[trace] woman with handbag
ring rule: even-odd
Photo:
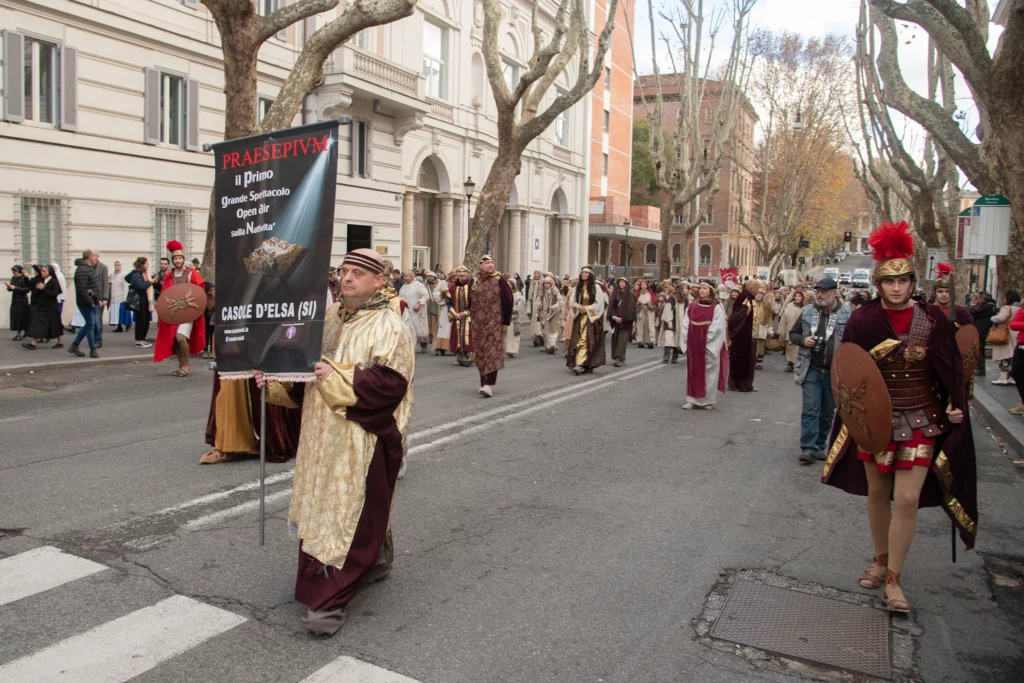
[[[153,345],[145,340],[150,326],[149,305],[149,294],[148,290],[153,284],[148,275],[148,258],[139,256],[133,264],[134,269],[124,278],[129,285],[124,306],[135,314],[135,344],[137,348],[147,348]]]
[[[998,362],[1000,374],[999,378],[992,381],[992,385],[1002,385],[1015,384],[1014,378],[1009,378],[1016,344],[1011,343],[1009,323],[1016,315],[1020,307],[1021,297],[1016,291],[1008,291],[1005,296],[1005,304],[996,315],[991,318],[992,327],[985,341],[992,347],[992,360]]]

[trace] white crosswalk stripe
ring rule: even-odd
[[[333,661],[304,679],[301,683],[419,683],[413,679],[347,656],[343,656]]]
[[[67,639],[35,653],[0,667],[0,680],[9,683],[40,683],[59,682],[88,683],[119,683],[126,681],[195,646],[246,621],[244,617],[197,601],[184,596],[176,595]]]
[[[245,617],[181,595],[176,595],[130,613],[0,666],[0,680],[4,683],[123,683],[247,621]],[[44,546],[0,560],[0,606],[27,598],[109,569],[104,565],[66,553],[54,547]],[[413,679],[344,655],[310,675],[301,683],[419,683]]]
[[[0,560],[0,606],[16,601],[107,569],[105,566],[64,552],[52,546],[44,546]]]

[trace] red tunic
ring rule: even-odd
[[[154,362],[159,362],[174,355],[173,347],[178,326],[159,321],[158,326],[158,331],[154,348]],[[191,355],[199,354],[205,349],[206,343],[205,325],[203,325],[201,316],[193,325],[192,331],[189,340],[189,351]],[[196,269],[186,268],[190,274],[189,279],[191,283],[202,287],[204,283],[202,277]],[[173,269],[169,269],[166,274],[161,292],[166,292],[168,288],[174,285]]]
[[[889,473],[896,469],[911,469],[915,466],[931,467],[932,457],[926,457],[920,452],[913,460],[907,459],[894,458],[891,465],[878,463],[872,454],[857,449],[857,459],[868,462],[876,462],[876,466],[879,472]],[[914,306],[909,306],[905,309],[897,310],[883,308],[885,314],[897,335],[904,335],[909,334],[914,314]],[[898,449],[913,449],[919,446],[934,446],[936,439],[922,435],[920,430],[914,429],[910,440],[898,442],[891,440],[884,450],[896,453]]]

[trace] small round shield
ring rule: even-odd
[[[174,325],[178,325],[194,321],[203,315],[207,304],[207,297],[203,287],[192,283],[180,283],[164,289],[155,304],[157,315],[160,321]]]
[[[974,376],[974,372],[980,359],[980,336],[977,328],[973,325],[965,325],[956,332],[956,340],[957,346],[963,360],[963,368],[965,380],[968,380]]]
[[[884,450],[892,438],[892,410],[891,399],[879,368],[869,353],[855,343],[845,342],[834,353],[831,371],[832,390],[838,415],[860,450],[872,453]]]

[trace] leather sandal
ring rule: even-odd
[[[885,600],[886,609],[890,612],[908,614],[912,610],[909,604],[905,599],[897,598],[890,598],[886,589],[883,593]],[[900,587],[900,573],[892,572],[887,569],[885,584],[887,589],[890,585]]]
[[[201,457],[200,464],[218,464],[235,460],[234,454],[213,449]]]
[[[881,576],[871,573],[871,568],[880,567],[887,572],[888,553],[882,553],[884,554],[872,556],[872,566],[861,573],[858,579],[860,586],[867,589],[877,589],[881,587],[885,577],[885,573]]]

